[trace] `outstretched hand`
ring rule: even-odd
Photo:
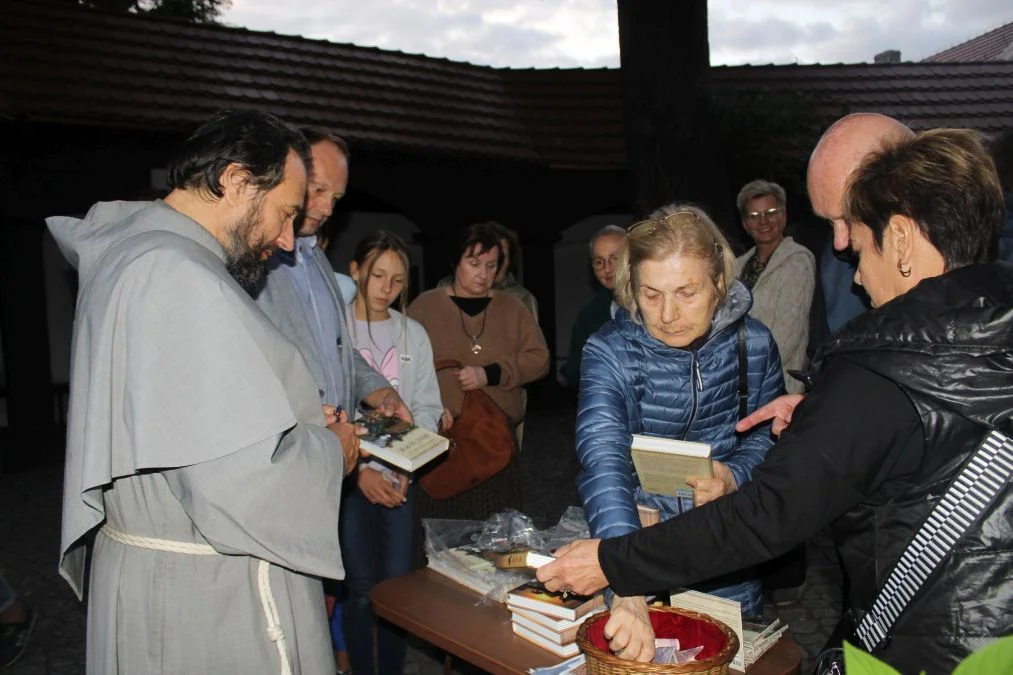
[[[556,560],[539,568],[536,576],[550,592],[565,589],[583,595],[591,594],[608,586],[608,582],[598,560],[599,539],[573,541],[555,552]]]
[[[786,427],[790,424],[794,410],[805,397],[801,394],[785,394],[769,402],[738,422],[736,426],[736,432],[745,432],[757,425],[767,421],[773,419],[772,432],[775,436],[779,436]]]

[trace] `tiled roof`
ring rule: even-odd
[[[852,112],[877,112],[897,118],[916,130],[940,127],[966,127],[990,134],[1013,126],[1013,62],[967,63],[924,63],[735,67],[712,68],[714,87],[717,92],[763,91],[781,94],[803,94],[819,115],[833,118]]]
[[[1013,21],[1000,27],[928,57],[923,61],[930,62],[960,62],[965,63],[1003,60],[1008,61],[1013,61]]]
[[[99,12],[40,0],[4,0],[0,6],[0,116],[43,122],[177,131],[188,129],[221,107],[260,107],[295,123],[326,125],[360,146],[386,147],[411,152],[488,157],[584,168],[625,167],[625,143],[619,70],[611,69],[499,69],[404,53],[253,31]],[[994,131],[1013,124],[1013,62],[983,64],[927,64],[719,67],[712,70],[717,92],[807,92],[826,116],[862,110],[893,114],[916,128],[951,125]]]

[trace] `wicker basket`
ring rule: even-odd
[[[709,642],[721,645],[703,649],[696,661],[678,665],[668,665],[644,663],[621,659],[610,652],[603,635],[604,627],[611,613],[606,612],[597,614],[584,621],[578,630],[576,640],[579,647],[586,657],[586,670],[591,675],[614,675],[662,673],[684,675],[727,675],[730,663],[739,648],[738,638],[728,626],[704,614],[670,607],[650,607],[649,612],[658,638],[674,638],[687,639],[685,634],[671,634],[673,623],[695,636],[706,636]],[[692,644],[686,643],[685,648],[692,648]]]

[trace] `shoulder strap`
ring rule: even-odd
[[[738,333],[738,378],[739,382],[738,391],[738,418],[741,419],[745,417],[747,412],[748,392],[746,334],[745,317],[738,322],[737,335]]]
[[[903,552],[870,610],[860,621],[856,632],[865,649],[871,652],[883,642],[902,611],[929,577],[949,554],[956,542],[976,521],[1008,483],[1013,472],[1013,440],[996,431],[991,431],[973,453]]]
[[[452,359],[439,359],[434,362],[434,369],[437,371],[456,368],[458,369],[463,367],[463,365],[460,361]]]

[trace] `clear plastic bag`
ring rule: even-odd
[[[569,507],[556,525],[546,530],[536,530],[531,518],[515,510],[508,510],[494,514],[484,521],[440,519],[424,519],[425,548],[430,568],[482,594],[485,602],[505,602],[507,591],[533,578],[533,572],[527,569],[515,570],[496,569],[491,559],[496,554],[527,548],[545,554],[575,539],[589,537],[589,530],[581,508]]]

